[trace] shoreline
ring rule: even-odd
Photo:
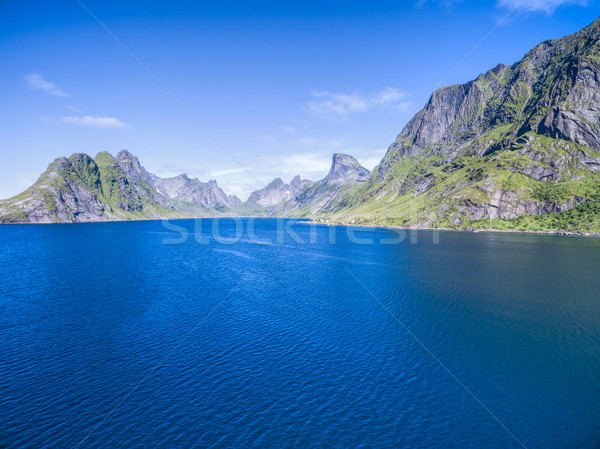
[[[122,219],[101,220],[95,221],[69,222],[46,222],[0,223],[0,226],[29,225],[61,225],[84,224],[112,223],[135,222],[158,221],[168,220],[173,221],[207,219],[236,219],[240,218],[245,219],[277,219],[281,218],[295,220],[301,223],[326,226],[355,227],[369,229],[394,229],[406,231],[434,231],[457,232],[484,233],[517,234],[542,235],[546,235],[570,237],[577,237],[600,238],[600,232],[567,231],[565,230],[542,230],[538,231],[509,229],[510,230],[488,228],[484,229],[472,228],[452,228],[412,227],[377,225],[369,225],[357,223],[331,222],[332,223],[320,222],[310,218],[288,217],[241,216],[220,216],[184,217],[158,218]]]
[[[313,224],[327,226],[359,227],[370,229],[395,229],[407,231],[434,231],[457,232],[480,233],[524,234],[561,236],[570,237],[577,237],[600,238],[600,232],[587,232],[577,231],[555,230],[538,231],[526,230],[515,230],[517,229],[506,230],[489,228],[485,229],[469,228],[453,228],[411,227],[376,225],[366,225],[358,223],[351,224],[349,223],[322,223],[309,219],[308,224]]]

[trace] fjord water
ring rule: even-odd
[[[294,239],[276,220],[243,221],[241,239],[232,220],[172,221],[189,232],[187,241],[160,221],[0,227],[0,448],[90,447],[247,448],[283,447],[378,448],[522,448],[517,439],[528,448],[597,448],[600,444],[600,240],[551,236],[442,232],[436,244],[433,232],[421,231],[395,245],[380,241],[398,238],[394,230],[355,229],[355,237],[374,240],[374,244],[356,244],[344,228],[285,222],[296,235]]]

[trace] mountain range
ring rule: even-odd
[[[279,216],[315,202],[323,206],[311,207],[315,213],[325,209],[339,194],[357,183],[366,181],[371,173],[350,156],[339,154],[334,154],[330,173],[318,183],[296,177],[287,185],[279,177],[263,188],[252,193],[246,202],[242,202],[238,197],[226,194],[214,179],[204,183],[195,178],[191,180],[185,173],[171,178],[162,178],[148,172],[140,163],[139,159],[124,149],[114,157],[107,152],[101,152],[93,158],[82,153],[56,159],[30,188],[15,197],[0,202],[0,219],[2,223],[60,223],[140,219],[178,218],[244,215]]]
[[[1,223],[66,222],[235,215],[278,216],[324,218],[345,222],[358,219],[365,224],[412,227],[596,231],[600,229],[600,24],[600,18],[582,30],[564,38],[542,42],[511,66],[499,65],[470,82],[442,88],[434,92],[425,106],[408,122],[372,174],[350,155],[334,154],[330,171],[324,179],[314,182],[295,177],[288,185],[278,178],[243,201],[222,191],[214,180],[204,183],[183,174],[173,178],[161,178],[147,172],[135,157],[125,150],[114,157],[104,151],[93,158],[84,154],[56,159],[31,187],[19,195],[0,202]]]

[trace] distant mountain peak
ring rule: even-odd
[[[352,156],[340,153],[334,153],[332,157],[332,164],[329,172],[324,181],[328,184],[340,184],[353,181],[362,182],[367,181],[370,176],[370,171],[365,168]]]
[[[114,160],[120,161],[118,162],[123,161],[131,159],[136,159],[137,161],[137,157],[136,157],[127,150],[123,149],[117,153],[117,155]]]
[[[287,201],[294,200],[296,196],[300,194],[304,189],[314,184],[313,181],[303,179],[297,174],[288,185],[279,177],[274,179],[266,186],[252,193],[248,199],[249,203],[258,205],[267,208],[275,206]]]

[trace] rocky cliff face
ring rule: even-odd
[[[191,180],[184,175],[168,179],[163,179],[149,173],[142,167],[137,158],[126,151],[120,151],[115,158],[107,152],[101,152],[93,159],[87,155],[79,153],[67,158],[59,158],[53,161],[32,187],[16,197],[0,202],[0,223],[32,223],[77,222],[178,217],[205,215],[213,211],[229,211],[230,207],[240,204],[238,197],[226,195],[213,180],[205,184],[196,179]]]
[[[152,181],[158,191],[165,197],[169,199],[181,210],[192,208],[201,208],[208,209],[223,210],[240,204],[241,202],[236,196],[229,196],[220,188],[215,180],[211,180],[207,183],[203,183],[196,178],[190,179],[185,173],[172,178],[160,178],[151,174]]]
[[[284,202],[292,200],[305,189],[314,184],[314,182],[303,179],[297,175],[292,180],[289,184],[285,184],[281,178],[277,178],[270,182],[267,186],[252,193],[249,197],[247,201],[250,204],[254,204],[264,208],[269,208],[275,206]]]
[[[289,185],[290,190],[294,196],[299,194],[305,189],[313,185],[314,183],[315,182],[309,180],[303,179],[298,175],[296,175],[291,181]]]
[[[522,60],[510,66],[499,65],[469,83],[446,87],[434,92],[425,107],[410,120],[377,167],[367,189],[345,206],[349,215],[367,215],[385,223],[412,226],[488,226],[490,220],[511,220],[524,215],[540,215],[565,212],[600,199],[599,177],[600,163],[600,19],[577,33],[560,39],[543,42],[527,53]]]
[[[29,189],[13,198],[0,202],[0,221],[5,223],[28,222],[35,223],[97,221],[115,219],[137,218],[167,216],[174,212],[165,199],[157,195],[148,179],[148,175],[135,158],[126,152],[121,152],[116,160],[109,153],[101,153],[94,159],[85,154],[77,153],[68,158],[59,158],[52,162],[47,169]]]
[[[332,157],[332,164],[329,172],[323,181],[323,183],[331,186],[339,184],[345,184],[349,182],[363,182],[368,180],[370,176],[370,172],[366,168],[362,167],[356,159],[350,155],[335,153]]]
[[[279,177],[263,188],[251,194],[245,203],[233,195],[227,195],[214,180],[204,183],[196,178],[191,179],[185,174],[170,178],[161,178],[146,171],[135,156],[124,150],[113,157],[109,152],[101,152],[94,158],[81,153],[53,161],[32,187],[16,197],[0,202],[0,223],[40,223],[106,221],[113,220],[199,217],[217,215],[252,215],[278,216],[298,211],[298,215],[306,215],[306,207],[319,210],[337,203],[340,192],[345,192],[348,186],[363,182],[370,175],[353,157],[338,154],[334,155],[331,169],[326,178],[317,183],[296,176],[286,185]]]
[[[288,205],[289,210],[285,212],[289,215],[302,216],[311,216],[321,213],[334,211],[341,207],[345,199],[346,195],[353,191],[370,179],[371,173],[365,168],[353,157],[349,155],[335,153],[332,158],[332,164],[329,172],[324,179],[315,183],[306,189],[300,194]]]
[[[459,155],[474,155],[483,156],[502,149],[510,149],[512,143],[530,132],[540,135],[572,142],[600,152],[600,82],[599,78],[600,56],[600,19],[577,33],[560,39],[543,42],[527,53],[522,60],[511,66],[500,65],[469,83],[442,88],[434,93],[425,107],[406,126],[383,160],[378,173],[380,179],[390,174],[391,163],[403,157],[438,154],[448,161]]]
[[[122,210],[128,212],[140,212],[144,211],[144,205],[148,206],[152,204],[165,208],[171,208],[169,201],[157,192],[149,173],[141,166],[137,158],[124,150],[119,152],[115,159],[107,152],[101,152],[94,159],[99,169],[102,188],[102,194],[111,209]]]
[[[248,203],[254,203],[261,207],[270,207],[275,205],[290,198],[291,194],[289,186],[283,182],[281,178],[276,178],[263,188],[256,191],[252,192],[248,199]]]
[[[311,216],[318,213],[331,211],[337,208],[347,192],[358,185],[366,182],[370,177],[370,172],[359,164],[357,160],[351,156],[337,153],[333,155],[330,171],[325,178],[317,182],[304,180],[297,176],[293,178],[289,185],[284,183],[280,178],[275,179],[264,188],[252,193],[246,203],[247,206],[254,209],[256,213],[271,216],[291,216],[298,217]]]

